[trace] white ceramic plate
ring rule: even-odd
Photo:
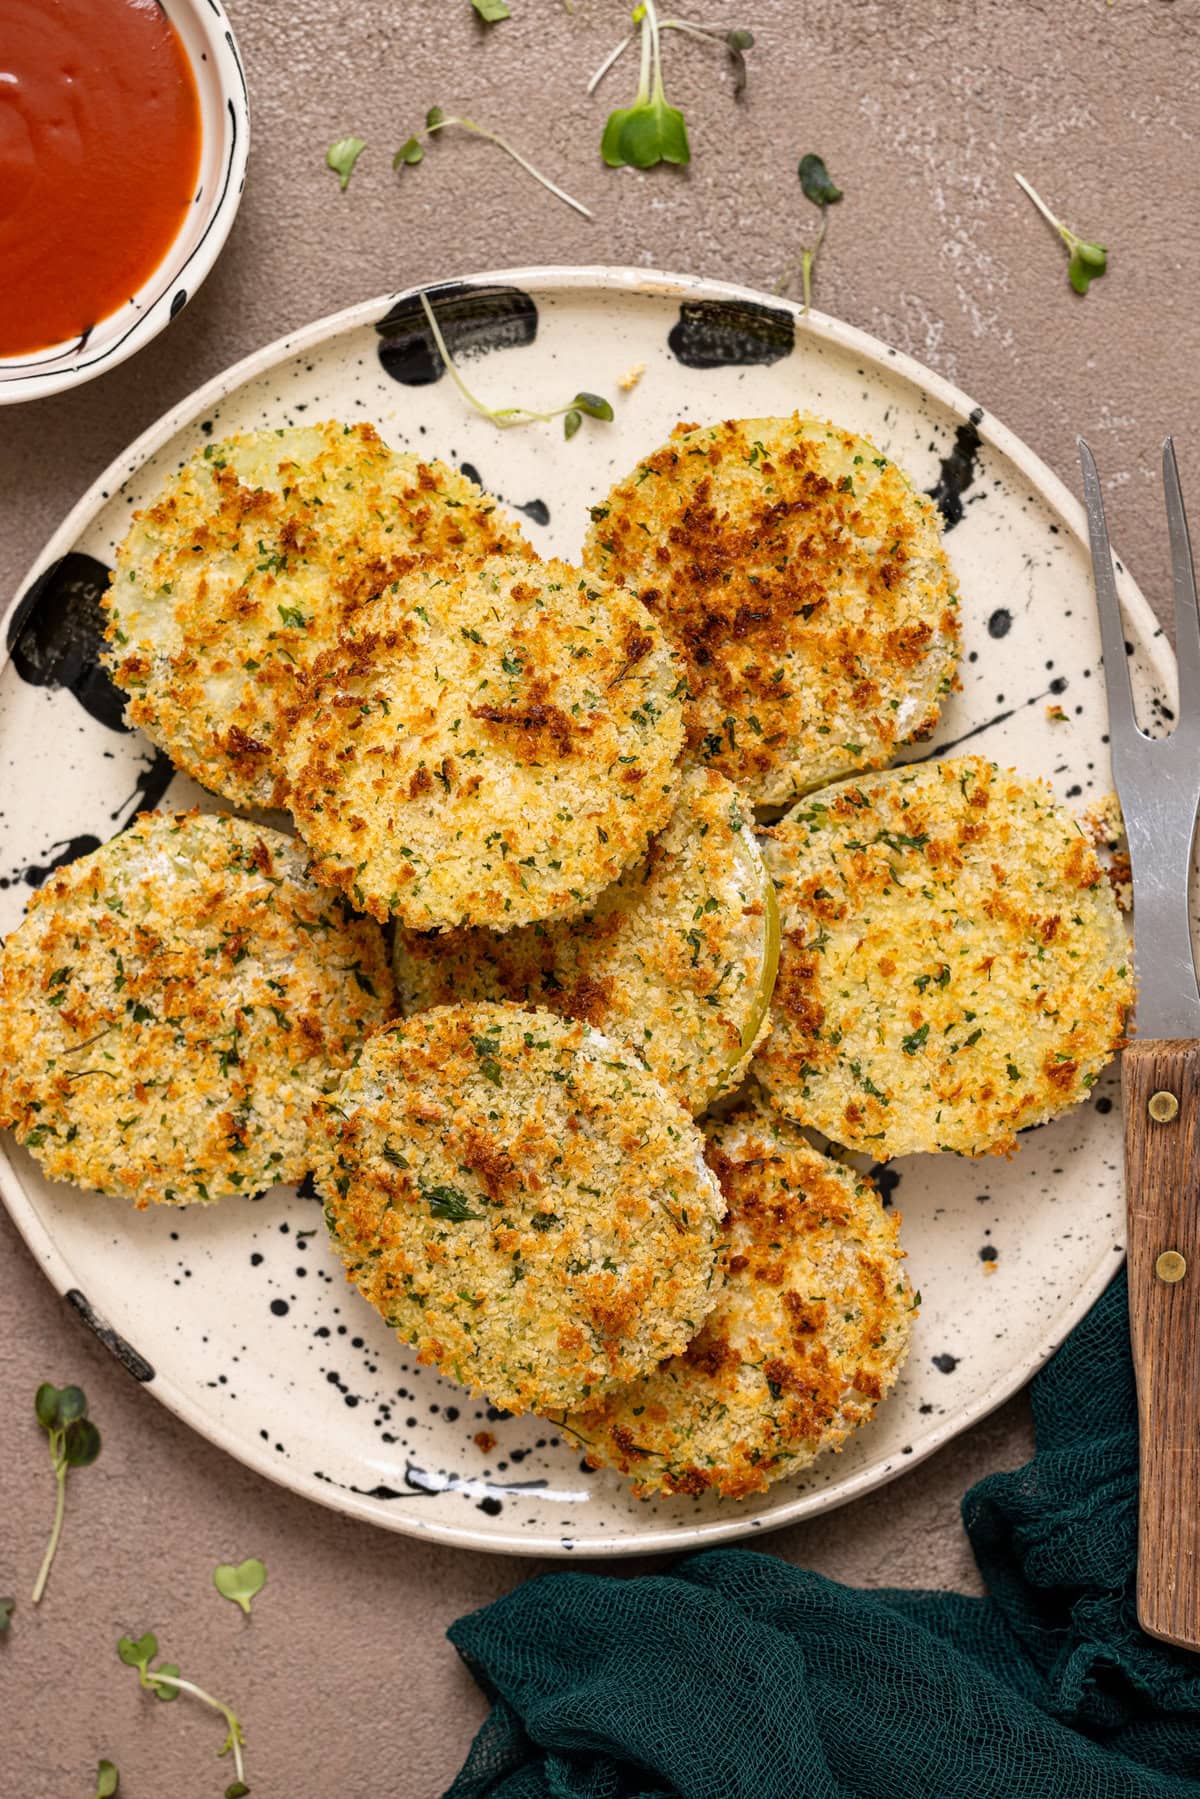
[[[570,443],[557,424],[503,432],[469,410],[439,367],[412,297],[367,302],[266,349],[204,388],[143,436],[82,500],[47,546],[7,619],[11,658],[0,674],[0,932],[15,926],[29,891],[57,864],[109,837],[143,805],[211,804],[140,738],[119,729],[119,701],[96,668],[97,593],[131,512],[205,435],[330,417],[375,420],[390,441],[472,467],[523,516],[538,547],[573,558],[580,548],[588,506],[676,423],[814,409],[872,437],[942,503],[965,614],[964,690],[948,703],[935,752],[959,743],[1051,781],[1061,797],[1082,807],[1110,790],[1099,642],[1079,505],[1030,451],[940,378],[847,326],[726,286],[631,269],[510,270],[433,290],[450,348],[489,403],[553,407],[582,387],[614,398],[616,423],[587,422]],[[325,1245],[320,1207],[291,1188],[205,1210],[132,1212],[127,1206],[46,1183],[9,1139],[0,1151],[0,1192],[44,1272],[141,1381],[192,1426],[273,1480],[384,1527],[498,1552],[617,1554],[696,1546],[792,1522],[881,1485],[995,1407],[1041,1364],[1115,1272],[1123,1246],[1118,1087],[1111,1072],[1083,1110],[1026,1136],[1014,1161],[913,1157],[886,1170],[885,1187],[902,1207],[912,1275],[924,1298],[909,1361],[895,1394],[845,1451],[750,1502],[635,1502],[616,1476],[582,1471],[577,1451],[538,1420],[499,1417],[414,1361],[347,1284]],[[1173,658],[1144,600],[1122,576],[1135,677],[1147,708],[1173,704]],[[628,394],[619,379],[641,363],[645,374]]]

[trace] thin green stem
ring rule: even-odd
[[[653,100],[666,105],[665,91],[662,78],[660,29],[654,0],[644,0],[645,15],[649,28],[653,70]]]
[[[55,1512],[51,1533],[32,1595],[32,1604],[39,1604],[44,1593],[59,1542],[65,1513],[65,1499],[67,1464],[61,1455],[60,1448],[56,1448],[54,1466],[57,1485],[57,1494]]]
[[[650,97],[651,49],[653,7],[653,0],[647,0],[647,4],[640,8],[641,16],[641,54],[639,84],[634,103],[635,107],[647,105]]]
[[[590,219],[594,216],[589,209],[552,181],[502,137],[467,117],[447,117],[428,127],[422,135],[432,136],[436,132],[451,126],[457,126],[492,143],[510,157],[548,191],[582,215]]]
[[[815,240],[810,250],[802,255],[803,310],[806,317],[809,313],[811,308],[811,280],[813,267],[824,238],[827,222],[827,212],[822,209],[820,226]]]
[[[146,1684],[168,1686],[179,1692],[187,1692],[220,1714],[226,1723],[228,1735],[227,1743],[219,1753],[224,1754],[227,1748],[232,1750],[237,1780],[244,1782],[244,1765],[241,1751],[242,1729],[239,1719],[232,1709],[194,1683],[183,1678],[146,1670]]]
[[[463,380],[450,353],[439,325],[425,292],[421,291],[418,296],[437,348],[446,369],[462,396],[475,411],[490,419],[500,428],[504,429],[535,422],[548,422],[570,410],[570,404],[551,411],[542,412],[520,407],[491,408],[474,395]]]
[[[726,34],[720,27],[706,27],[691,21],[679,19],[664,19],[656,21],[659,41],[662,33],[671,30],[681,32],[711,44],[722,44]],[[626,36],[604,59],[588,82],[586,92],[590,96],[632,43],[633,33]],[[644,70],[636,104],[644,104],[649,97],[650,90],[648,72]],[[643,60],[647,55],[649,30],[642,32]],[[638,11],[649,24],[649,13],[643,8]],[[661,92],[661,79],[658,84]]]
[[[659,22],[659,31],[676,30],[693,36],[710,43],[723,41],[724,33],[718,28],[708,28],[689,21],[677,19],[664,19]]]
[[[776,295],[782,294],[798,270],[802,273],[803,311],[806,316],[810,310],[812,271],[825,234],[827,223],[826,209],[822,207],[820,225],[813,244],[801,252],[799,256],[787,266],[777,281],[773,290]]]
[[[1063,238],[1069,244],[1073,235],[1053,213],[1030,183],[1019,173],[1014,172],[1014,177],[1018,184],[1046,220]]]
[[[624,53],[632,41],[633,34],[629,33],[602,62],[588,82],[586,93],[590,96],[603,79]]]

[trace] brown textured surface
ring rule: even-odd
[[[1077,488],[1072,435],[1086,430],[1106,476],[1113,535],[1153,599],[1163,593],[1166,558],[1156,471],[1162,434],[1181,432],[1185,486],[1200,479],[1194,398],[1200,355],[1200,251],[1189,194],[1200,126],[1200,20],[1193,0],[1081,0],[1013,6],[1002,0],[916,0],[909,6],[756,0],[750,92],[736,111],[703,46],[669,41],[668,92],[689,111],[694,159],[691,171],[606,172],[595,151],[605,104],[583,97],[585,79],[625,27],[621,0],[511,0],[514,18],[485,35],[464,0],[233,1],[253,102],[253,147],[246,199],[222,260],[188,310],[139,358],[71,395],[0,412],[0,591],[10,592],[49,531],[112,455],[194,385],[278,334],[349,302],[420,279],[543,260],[648,263],[770,286],[810,220],[793,172],[799,153],[819,148],[847,196],[832,218],[817,284],[820,305],[932,363],[1017,431]],[[17,1590],[22,1604],[0,1657],[6,1768],[26,1799],[84,1795],[100,1754],[119,1762],[128,1799],[221,1792],[231,1775],[213,1758],[221,1728],[185,1701],[164,1709],[141,1694],[111,1648],[121,1629],[154,1627],[188,1674],[243,1703],[255,1794],[374,1791],[381,1770],[395,1799],[432,1799],[458,1764],[482,1704],[441,1635],[447,1622],[533,1573],[534,1564],[465,1555],[370,1531],[275,1490],[190,1434],[127,1378],[53,1294],[3,1220],[0,1321],[5,1351],[0,1379],[0,1591]],[[992,1467],[1016,1464],[1029,1450],[1027,1408],[1018,1400],[886,1492],[759,1545],[853,1583],[973,1586],[974,1574],[957,1515],[963,1487]],[[37,1380],[82,1381],[107,1441],[100,1462],[76,1475],[63,1551],[40,1617],[26,1603],[52,1501],[49,1464],[29,1407]],[[592,224],[558,206],[483,144],[443,141],[421,167],[393,177],[388,155],[434,101],[462,106],[503,129],[597,212]],[[1112,272],[1080,303],[1065,285],[1065,257],[1010,181],[1016,166],[1076,225],[1110,244]],[[270,1579],[250,1622],[211,1592],[210,1566],[255,1552],[267,1559]],[[321,162],[328,141],[355,128],[371,146],[346,197]],[[624,102],[633,80],[627,64],[606,91],[608,104]]]

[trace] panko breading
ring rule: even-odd
[[[512,1412],[573,1407],[686,1345],[712,1307],[720,1284],[719,1237],[725,1202],[703,1158],[703,1141],[689,1117],[631,1056],[585,1024],[505,1005],[432,1008],[372,1038],[338,1093],[318,1110],[317,1177],[334,1243],[352,1281],[423,1361]]]
[[[839,1448],[852,1430],[868,1421],[895,1380],[906,1353],[915,1301],[901,1267],[898,1214],[886,1212],[871,1182],[813,1149],[797,1128],[755,1106],[743,1106],[708,1131],[708,1156],[727,1200],[727,1281],[700,1333],[685,1351],[568,1421],[593,1467],[612,1466],[631,1477],[639,1496],[712,1493],[729,1498],[744,1498],[803,1468],[822,1450]]]
[[[882,767],[904,742],[930,734],[955,677],[959,648],[958,601],[932,505],[872,443],[808,414],[786,418],[731,421],[704,427],[681,425],[592,511],[583,564],[595,576],[631,587],[658,618],[686,665],[689,696],[689,756],[723,771],[755,804],[776,805],[858,768]]]
[[[1108,883],[1081,826],[1043,784],[970,757],[925,763],[838,785],[801,801],[764,839],[764,856],[776,882],[784,938],[769,1037],[755,1065],[775,1104],[792,1118],[880,1159],[921,1151],[1011,1152],[1017,1131],[1049,1119],[1082,1099],[1121,1043],[1134,992],[1129,942]]]
[[[487,999],[532,1005],[585,1021],[639,1049],[652,1073],[694,1114],[703,1111],[720,1093],[737,1086],[764,1027],[778,960],[778,924],[773,888],[752,833],[752,822],[731,784],[714,770],[693,770],[685,777],[674,813],[643,859],[603,892],[587,916],[567,922],[533,925],[501,934],[479,929],[443,934],[395,933],[394,968],[402,1007],[407,1013],[431,1005]]]
[[[307,1170],[310,1108],[391,1012],[392,982],[382,935],[372,921],[348,917],[339,898],[319,889],[305,874],[305,858],[293,841],[275,831],[222,815],[146,813],[128,831],[52,875],[0,951],[0,1125],[9,1125],[50,1177],[147,1204],[193,1204],[300,1179]]]
[[[358,908],[422,931],[474,924],[503,928],[580,912],[645,849],[674,807],[683,734],[681,673],[658,626],[634,597],[614,590],[601,595],[565,563],[494,559],[452,578],[425,569],[409,575],[348,621],[340,643],[315,664],[311,701],[295,721],[286,756],[293,815],[316,855],[316,878],[349,892]]]
[[[529,554],[520,531],[474,483],[452,468],[388,449],[371,425],[328,424],[263,431],[204,445],[134,519],[119,549],[108,605],[111,673],[130,698],[126,715],[201,784],[239,804],[284,805],[287,799],[278,752],[289,710],[304,693],[307,670],[357,610],[426,558],[448,570],[491,553]]]

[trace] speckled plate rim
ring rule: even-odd
[[[696,1549],[777,1530],[860,1498],[915,1466],[996,1409],[1036,1373],[1106,1288],[1120,1263],[1101,1258],[1087,1280],[1047,1319],[1044,1339],[972,1400],[942,1418],[905,1457],[866,1468],[843,1483],[781,1501],[771,1515],[649,1530],[634,1537],[595,1536],[564,1543],[557,1532],[544,1538],[488,1533],[390,1514],[362,1496],[332,1487],[298,1470],[280,1467],[267,1453],[206,1415],[185,1390],[159,1374],[150,1385],[156,1397],[196,1432],[268,1480],[327,1507],[393,1531],[484,1552],[532,1557],[573,1555],[625,1557]],[[660,271],[600,265],[507,268],[428,282],[358,303],[277,339],[202,385],[153,424],[94,481],[49,540],[0,617],[2,629],[36,576],[70,548],[109,496],[180,429],[253,377],[346,331],[372,325],[397,301],[447,286],[513,284],[534,294],[593,289],[661,298],[747,301],[789,312],[800,330],[924,389],[964,422],[982,410],[962,390],[924,365],[856,327],[740,285]],[[980,438],[1006,458],[1081,544],[1087,544],[1085,511],[1058,476],[1012,432],[983,410],[978,423]],[[0,1142],[0,1198],[33,1256],[60,1296],[78,1287],[73,1271],[22,1188],[6,1146]],[[1171,696],[1177,687],[1175,658],[1149,604],[1117,559],[1120,598],[1153,670]],[[101,1319],[88,1320],[120,1360],[123,1346]],[[6,663],[6,628],[0,636],[0,669]]]

